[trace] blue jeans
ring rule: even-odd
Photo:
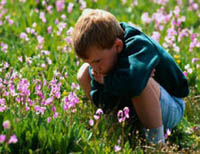
[[[181,120],[183,118],[185,107],[185,103],[183,99],[172,96],[161,86],[160,87],[160,101],[162,113],[162,121],[165,128],[167,128],[171,129],[175,127]]]

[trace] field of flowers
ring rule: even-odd
[[[116,1],[105,0],[0,0],[0,153],[100,153],[165,152],[196,152],[200,150],[200,0],[114,0]],[[130,135],[126,121],[118,121],[117,115],[108,116],[102,113],[101,109],[97,109],[84,95],[83,91],[80,88],[76,78],[76,73],[82,62],[73,52],[71,35],[73,30],[74,24],[84,8],[96,8],[105,9],[113,13],[119,21],[124,21],[137,26],[160,43],[175,59],[187,77],[190,85],[190,95],[185,99],[186,103],[186,109],[184,117],[179,126],[172,131],[166,134],[166,145],[161,147],[146,145],[140,136],[138,130],[134,135]]]

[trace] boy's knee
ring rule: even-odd
[[[89,64],[88,63],[84,63],[80,68],[77,74],[77,79],[79,82],[81,84],[87,81],[89,77]]]

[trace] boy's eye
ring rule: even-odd
[[[99,59],[95,61],[95,63],[99,63],[100,61],[100,59]]]

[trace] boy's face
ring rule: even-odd
[[[90,49],[86,51],[88,54],[89,59],[84,59],[82,60],[88,63],[89,63],[93,70],[94,71],[103,75],[107,75],[115,66],[117,62],[118,56],[118,54],[122,51],[123,47],[123,44],[121,40],[117,38],[112,48],[108,49],[101,49],[93,47],[89,48]]]

